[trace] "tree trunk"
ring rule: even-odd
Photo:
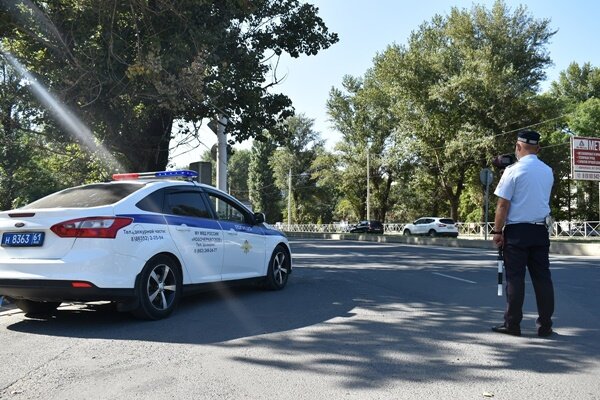
[[[132,172],[138,172],[161,171],[166,169],[168,163],[169,151],[169,147],[173,122],[173,115],[168,111],[160,111],[154,117],[150,119],[146,127],[140,135],[135,136],[124,144],[124,148],[119,149],[121,153],[127,155],[127,169]]]

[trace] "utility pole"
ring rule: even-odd
[[[367,188],[366,207],[366,219],[370,221],[370,151],[368,143],[367,144],[367,177],[366,175],[367,181]]]
[[[291,215],[292,215],[291,211],[292,201],[291,202],[292,196],[292,170],[290,167],[288,177],[288,218],[287,220],[288,224],[288,228],[291,224]]]
[[[222,115],[219,118],[216,128],[217,138],[218,141],[216,166],[217,184],[218,189],[225,191],[227,191],[227,162],[228,164],[227,155],[227,136],[225,132],[225,128],[228,121],[227,118]]]

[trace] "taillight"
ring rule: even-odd
[[[90,283],[81,281],[74,281],[70,283],[73,288],[90,288],[94,287]]]
[[[53,225],[50,229],[57,235],[64,238],[72,237],[77,238],[110,238],[114,239],[120,229],[131,224],[134,219],[125,217],[90,217],[70,220]]]

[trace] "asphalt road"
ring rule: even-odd
[[[292,242],[295,270],[285,291],[266,292],[246,287],[188,297],[170,319],[146,323],[116,312],[111,304],[63,305],[54,318],[34,320],[13,309],[0,311],[0,399],[431,399],[600,399],[600,302],[597,289],[600,283],[599,258],[551,256],[556,295],[555,335],[546,340],[535,336],[535,298],[528,282],[521,338],[492,333],[489,328],[502,320],[504,299],[497,296],[495,252],[472,249],[322,240],[296,240]]]

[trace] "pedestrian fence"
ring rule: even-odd
[[[566,238],[570,237],[600,239],[600,221],[555,221],[550,232],[551,237],[562,237]],[[323,224],[291,224],[277,223],[274,227],[280,230],[286,232],[323,233],[348,233],[353,226],[352,224],[341,223]],[[484,223],[458,222],[456,225],[459,231],[459,236],[474,237],[485,237],[486,229],[489,236],[494,226],[493,222]],[[403,234],[406,223],[385,223],[384,228],[384,234]]]

